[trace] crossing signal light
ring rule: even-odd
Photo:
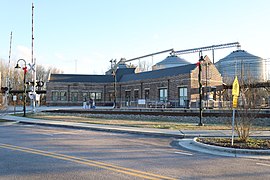
[[[8,87],[1,87],[1,92],[4,93],[7,91],[8,91]]]
[[[24,84],[29,85],[33,85],[35,83],[33,82],[27,82]]]
[[[42,81],[37,81],[35,85],[35,86],[39,87],[43,87],[44,86],[44,82]],[[27,85],[32,85],[33,87],[34,83],[35,82],[26,82]]]
[[[36,85],[36,86],[41,87],[45,86],[44,85],[44,82],[42,81],[38,81]]]

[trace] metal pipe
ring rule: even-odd
[[[154,53],[142,56],[135,58],[133,58],[128,60],[124,60],[121,62],[127,62],[139,59],[147,57],[156,55],[168,52],[174,52],[174,49],[170,49],[166,50]]]
[[[239,47],[240,45],[240,43],[238,42],[233,42],[235,43],[231,43],[216,45],[208,46],[197,48],[183,50],[177,51],[174,52],[175,55],[186,54],[190,53],[194,53],[203,51],[207,51],[215,49],[220,49],[234,47]]]

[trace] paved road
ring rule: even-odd
[[[176,140],[171,138],[159,138],[155,137],[131,134],[125,134],[73,129],[27,125],[7,123],[0,123],[0,171],[1,179],[77,179],[173,179],[270,179],[270,164],[269,160],[264,160],[226,157],[216,156],[190,151],[174,146]]]

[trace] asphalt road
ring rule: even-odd
[[[139,135],[103,132],[40,126],[5,123],[0,123],[0,180],[56,179],[76,179],[80,180],[85,179],[106,179],[110,180],[129,179],[270,179],[270,164],[269,160],[250,159],[215,156],[186,150],[176,146],[177,140],[170,138],[162,138]]]

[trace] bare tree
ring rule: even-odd
[[[138,72],[139,70],[139,72],[143,72],[151,70],[151,65],[145,61],[140,61],[137,68],[139,68]]]
[[[1,58],[0,62],[1,78],[0,77],[1,83],[1,87],[8,87],[12,89],[13,90],[22,90],[24,86],[23,81],[24,75],[23,71],[19,69],[14,69],[15,65],[14,63],[9,65],[8,62]],[[46,83],[51,73],[63,73],[63,71],[57,68],[53,67],[45,68],[45,67],[41,65],[37,65],[36,69],[37,81],[44,81],[45,85],[43,88],[47,88],[46,87]],[[8,99],[8,94],[1,92],[0,95],[0,109],[3,108],[4,103],[4,99]],[[29,73],[26,73],[26,81],[28,82],[32,81],[31,73],[27,72]]]
[[[238,101],[239,103],[237,112],[237,116],[235,120],[235,125],[238,136],[241,141],[246,142],[248,139],[250,135],[250,131],[257,117],[261,110],[261,105],[263,104],[263,100],[266,94],[264,89],[257,88],[255,85],[256,85],[257,81],[255,80],[250,76],[246,77],[248,78],[241,78],[240,83],[240,95]]]
[[[257,87],[257,85],[260,81],[259,80],[254,78],[249,72],[250,71],[242,71],[240,77],[239,75],[240,94],[238,100],[238,106],[236,109],[235,125],[235,129],[240,140],[244,142],[246,142],[250,136],[251,132],[251,130],[254,126],[255,125],[259,125],[258,116],[261,111],[262,107],[265,107],[267,103],[265,101],[269,99],[269,90],[266,89],[268,88],[261,88]],[[232,102],[232,93],[230,89],[224,89],[222,95],[224,102],[230,102],[229,106],[224,105],[231,108]],[[225,76],[223,80],[224,80],[229,83],[227,87],[230,87],[232,81],[233,80],[226,77]]]

